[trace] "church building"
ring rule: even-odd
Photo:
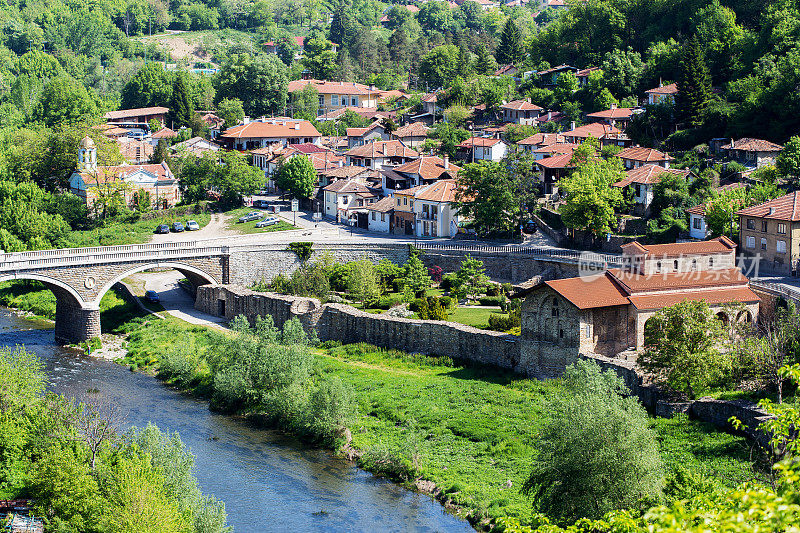
[[[554,371],[574,362],[579,354],[595,354],[611,358],[620,357],[621,352],[634,353],[644,347],[644,334],[648,319],[661,309],[681,302],[705,300],[719,319],[726,323],[733,321],[755,322],[758,315],[760,298],[749,288],[749,281],[736,266],[736,244],[725,236],[706,241],[656,245],[643,245],[635,241],[623,246],[622,267],[609,269],[600,274],[563,279],[544,281],[517,294],[524,299],[522,306],[522,357],[524,365]]]

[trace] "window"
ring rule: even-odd
[[[709,264],[708,262],[709,268],[713,268],[714,262],[713,257],[710,257],[709,260]]]
[[[747,236],[746,239],[746,247],[752,249],[756,248],[755,247],[755,237],[751,236]]]
[[[559,338],[562,339],[563,339],[564,335],[564,331],[563,329],[559,329]]]
[[[385,222],[385,213],[381,213],[381,222]]]
[[[401,204],[401,200],[398,196],[397,201],[397,205],[399,206],[403,204]]]
[[[746,225],[747,229],[754,230],[755,228],[755,220],[753,219],[747,219]]]
[[[656,264],[656,272],[661,272],[662,266],[662,264],[659,260]]]
[[[325,100],[324,95],[319,95],[319,104],[320,106],[324,106],[325,104]]]
[[[679,270],[679,262],[680,261],[676,260],[674,262],[674,270],[677,271]]]
[[[358,106],[358,98],[355,96],[354,95],[351,99],[351,106],[356,107]]]
[[[639,184],[635,184],[635,193],[636,197],[640,197],[641,195],[641,185]]]
[[[701,222],[700,218],[696,217],[692,217],[693,219],[693,228],[699,230],[701,229]]]
[[[778,240],[776,249],[777,253],[786,253],[786,242],[782,240]]]
[[[552,317],[559,317],[558,299],[559,298],[553,298],[551,313]]]
[[[584,336],[588,338],[592,337],[591,336],[591,325],[589,324],[585,324],[584,327]]]
[[[760,245],[761,243],[761,250],[767,250],[767,242],[766,238],[761,238]]]
[[[376,212],[372,211],[371,216],[372,220],[375,221],[376,219]]]
[[[348,204],[349,200],[349,197],[346,195],[342,197],[342,201],[344,205]]]
[[[693,271],[697,269],[697,260],[695,259],[693,259],[691,265],[691,270],[693,270]]]
[[[778,223],[777,226],[777,233],[780,234],[786,234],[786,224],[784,223]]]
[[[408,198],[406,197],[403,198],[403,203],[404,205],[408,205]]]
[[[762,223],[762,232],[767,232],[768,230],[768,222],[765,220],[763,220]]]

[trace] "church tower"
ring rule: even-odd
[[[81,140],[80,145],[79,154],[78,152],[79,159],[78,163],[79,171],[94,171],[97,167],[97,151],[95,143],[90,137],[86,136]]]

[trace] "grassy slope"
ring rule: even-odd
[[[362,451],[374,446],[410,451],[416,448],[423,477],[432,481],[454,501],[469,509],[483,511],[492,516],[516,515],[524,521],[532,514],[531,501],[519,491],[531,467],[534,437],[541,425],[547,400],[560,392],[558,382],[531,380],[489,367],[461,367],[450,362],[358,345],[316,351],[322,371],[338,376],[355,390],[359,408],[358,420],[351,425],[354,447]],[[665,463],[670,471],[677,467],[712,478],[717,485],[729,487],[753,477],[748,444],[743,438],[719,432],[707,425],[682,418],[667,420],[654,418],[651,423],[658,435]],[[201,346],[217,333],[174,320],[153,322],[146,327],[134,327],[129,338],[129,357],[123,362],[138,367],[157,365],[159,353],[183,339],[193,338]],[[207,390],[209,375],[201,372],[197,379],[196,392]]]
[[[77,247],[137,244],[147,242],[153,234],[154,229],[160,224],[171,224],[176,221],[182,222],[185,226],[186,220],[195,220],[203,228],[211,219],[211,214],[203,213],[186,215],[184,214],[178,215],[166,210],[161,216],[148,220],[141,220],[131,223],[116,222],[92,230],[71,232],[69,238],[71,247]]]

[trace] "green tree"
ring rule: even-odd
[[[458,178],[459,187],[456,193],[457,204],[460,214],[473,220],[478,231],[482,234],[502,234],[512,231],[519,220],[520,202],[516,195],[517,187],[515,176],[510,173],[499,162],[485,161],[465,165],[459,173]]]
[[[470,299],[476,299],[477,297],[485,287],[489,279],[485,272],[484,263],[468,254],[461,264],[459,269],[456,273],[456,293]]]
[[[623,96],[635,94],[639,92],[641,80],[646,66],[642,59],[640,54],[629,48],[628,50],[615,50],[607,53],[601,66],[604,80],[611,93]]]
[[[333,78],[335,70],[335,63],[336,53],[333,51],[331,42],[319,35],[305,41],[304,46],[303,55],[301,61],[303,67],[309,70],[313,78],[325,80]]]
[[[562,378],[564,392],[550,401],[547,410],[550,414],[538,435],[537,454],[532,472],[522,489],[527,493],[533,495],[538,509],[550,515],[569,520],[585,517],[598,518],[608,511],[641,507],[643,502],[656,501],[661,497],[664,484],[664,469],[654,432],[650,429],[647,413],[612,369],[604,371],[593,361],[581,360],[567,368]]]
[[[430,288],[432,281],[423,263],[415,253],[409,258],[404,267],[403,281],[404,290],[407,297],[419,297],[424,296],[425,292]]]
[[[709,72],[704,59],[702,50],[697,40],[694,38],[687,41],[684,45],[677,84],[678,92],[676,103],[680,112],[690,126],[695,127],[702,125],[708,105],[711,99],[711,82]]]
[[[224,63],[215,77],[217,93],[217,98],[239,98],[243,103],[244,111],[251,116],[259,116],[283,111],[287,100],[287,89],[288,83],[286,66],[274,55],[259,56],[254,59],[244,54],[234,54]]]
[[[521,33],[518,26],[512,17],[507,17],[496,53],[496,58],[499,63],[505,65],[512,65],[520,63],[524,58],[525,53],[523,46]]]
[[[234,126],[243,120],[245,115],[243,105],[241,100],[237,98],[223,98],[217,105],[217,114],[224,122],[223,127],[226,129]]]
[[[654,217],[658,217],[663,210],[670,206],[683,210],[687,207],[690,199],[689,189],[689,185],[685,178],[676,174],[665,172],[660,175],[658,181],[653,187],[653,200],[651,204],[651,212]]]
[[[140,69],[122,89],[121,94],[121,108],[125,109],[158,106],[169,107],[172,100],[172,92],[173,86],[171,74],[165,71],[161,63],[151,62]]]
[[[222,164],[215,167],[211,184],[221,193],[220,203],[224,206],[236,206],[241,205],[243,196],[249,196],[263,188],[265,177],[262,170],[249,164],[246,156],[237,152],[227,152],[222,157]]]
[[[35,404],[43,393],[46,385],[46,375],[42,361],[34,354],[27,351],[21,347],[12,348],[3,346],[0,350],[0,415],[13,411],[22,410]]]
[[[476,58],[473,67],[476,74],[481,75],[491,75],[497,70],[497,64],[495,60],[484,43],[480,43],[475,50]]]
[[[435,48],[423,56],[420,61],[419,72],[420,80],[426,83],[430,90],[445,86],[448,81],[453,79],[457,76],[459,69],[458,59],[459,55],[459,48],[453,45],[443,45]]]
[[[310,198],[313,193],[314,186],[317,181],[317,175],[312,163],[307,157],[300,155],[290,158],[281,164],[276,177],[276,185],[280,188],[290,193],[297,198]]]
[[[369,304],[374,302],[379,298],[380,294],[379,278],[372,262],[365,258],[348,263],[347,282],[347,289],[350,294],[366,308]]]
[[[712,385],[722,380],[730,372],[732,363],[730,354],[720,349],[725,337],[725,329],[722,321],[713,315],[707,303],[702,300],[683,302],[660,310],[645,323],[644,333],[645,349],[639,359],[639,363],[659,377],[672,388],[686,393],[692,399]]]
[[[295,91],[292,95],[293,104],[294,108],[293,112],[293,116],[297,118],[302,118],[308,120],[315,120],[318,114],[319,106],[319,93],[315,85],[309,83],[299,91]],[[321,78],[325,80],[330,78]]]
[[[587,141],[584,145],[584,150],[578,149],[573,156],[573,163],[578,166],[571,175],[558,181],[559,191],[567,196],[565,204],[561,208],[562,219],[568,227],[588,230],[596,239],[614,231],[617,219],[615,211],[623,205],[624,199],[620,190],[610,185],[624,178],[624,172],[620,158],[605,160],[596,156],[596,147]]]
[[[786,142],[775,163],[775,167],[777,171],[783,178],[788,180],[795,185],[800,181],[800,136],[794,135]]]
[[[176,130],[182,127],[191,127],[194,116],[194,110],[184,79],[183,75],[177,75],[173,84],[171,109],[171,113],[173,121],[173,126]]]

